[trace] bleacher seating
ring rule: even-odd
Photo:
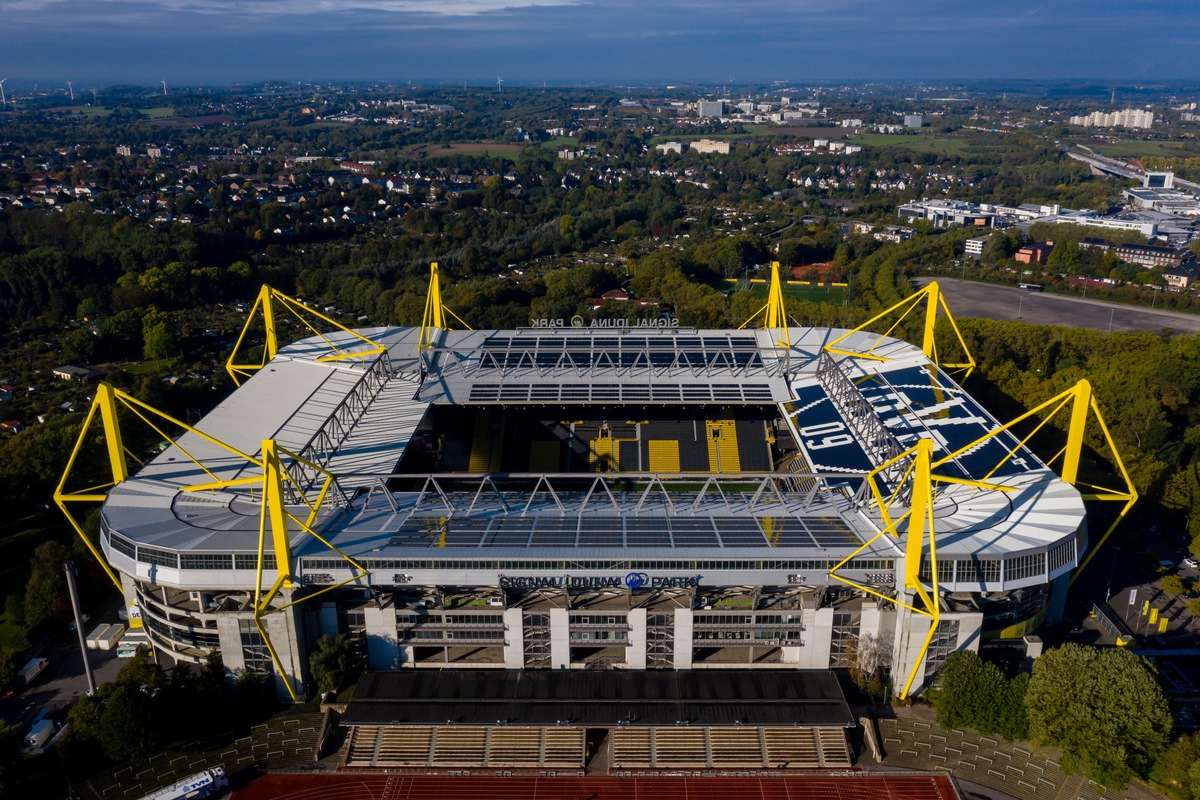
[[[616,728],[610,734],[612,763],[614,768],[625,768],[650,767],[652,763],[652,731],[648,728]]]
[[[432,727],[401,727],[382,729],[375,766],[423,766],[429,763],[432,740]]]
[[[764,763],[760,730],[756,728],[714,728],[709,731],[711,765],[716,768],[762,768]]]
[[[849,767],[851,763],[851,755],[844,730],[835,728],[820,728],[816,730],[820,748],[822,767]]]
[[[542,736],[542,730],[535,728],[508,728],[499,727],[489,729],[485,761],[486,766],[511,767],[535,767],[539,765]]]
[[[705,768],[708,762],[706,732],[703,728],[655,728],[653,732],[653,766],[664,768]]]
[[[583,766],[585,754],[585,730],[580,728],[547,728],[543,731],[543,741],[541,761],[540,767],[550,767],[578,768]]]
[[[487,729],[480,727],[435,727],[432,748],[431,765],[444,766],[469,767],[483,765],[486,752],[486,741]]]
[[[393,727],[354,726],[351,730],[345,764],[352,767],[436,767],[579,768],[583,766],[585,755],[585,730],[576,728],[458,727],[401,726]]]
[[[350,740],[347,752],[347,764],[357,766],[368,766],[373,765],[382,729],[375,727],[354,726],[351,730]]]
[[[796,769],[813,769],[821,767],[820,752],[818,747],[814,730],[810,728],[769,728],[764,730],[768,765],[773,768],[784,767]]]

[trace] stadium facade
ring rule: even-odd
[[[814,670],[849,666],[868,648],[890,666],[900,692],[920,691],[950,653],[990,638],[1019,639],[1062,613],[1069,575],[1089,550],[1083,494],[1040,460],[961,388],[925,347],[875,333],[786,326],[776,278],[772,328],[702,331],[669,323],[604,327],[545,320],[517,330],[450,330],[442,313],[434,275],[427,326],[333,330],[274,349],[272,328],[263,364],[229,397],[135,474],[115,473],[102,509],[101,554],[162,657],[192,663],[219,649],[227,668],[272,671],[282,690],[303,694],[308,654],[322,634],[348,633],[372,670]],[[96,401],[111,436],[123,403],[148,418],[146,407],[106,387]],[[266,323],[277,325],[264,289]]]

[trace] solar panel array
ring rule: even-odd
[[[476,403],[600,403],[604,402],[625,403],[769,403],[774,400],[769,384],[731,384],[727,385],[659,383],[647,384],[615,383],[611,384],[519,383],[476,383],[471,386],[467,402]]]
[[[841,518],[827,514],[802,518],[786,517],[699,518],[695,517],[576,516],[414,517],[404,521],[388,544],[395,547],[516,548],[717,548],[826,547],[856,546],[860,542]]]

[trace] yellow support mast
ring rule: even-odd
[[[296,692],[262,622],[262,618],[368,576],[362,565],[317,533],[314,526],[335,485],[335,476],[324,468],[278,445],[274,440],[263,440],[261,458],[256,458],[154,408],[123,391],[101,383],[54,495],[54,500],[120,593],[125,591],[119,579],[70,510],[71,503],[103,503],[110,490],[130,477],[126,458],[138,459],[126,449],[117,412],[123,409],[142,421],[210,478],[209,482],[179,486],[179,491],[198,492],[239,487],[250,489],[250,499],[260,502],[260,520],[256,574],[254,620],[293,700],[297,699]],[[352,566],[354,573],[350,578],[277,606],[272,604],[281,591],[296,587],[291,537],[302,533],[313,537]],[[261,470],[261,474],[222,480],[189,452],[185,444],[165,430],[168,426],[193,434]],[[101,419],[110,480],[77,491],[68,488],[86,442],[91,441],[91,429],[97,415]],[[285,457],[326,478],[313,497],[306,493],[285,465]],[[269,533],[278,577],[270,589],[264,592],[263,580],[265,545]],[[288,507],[287,484],[293,489],[294,507],[307,512],[301,518]]]
[[[468,325],[443,303],[440,288],[439,267],[437,262],[431,262],[430,278],[419,340],[419,349],[424,349],[434,345],[435,332],[448,328],[447,317],[451,317],[467,329],[472,330]]]
[[[761,317],[762,321],[762,328],[778,331],[777,346],[786,349],[791,347],[789,325],[783,296],[779,262],[775,261],[771,266],[772,270],[767,302],[738,328],[745,328],[751,322]]]
[[[1060,476],[1063,480],[1081,490],[1081,498],[1086,501],[1123,502],[1119,513],[1074,572],[1071,579],[1073,583],[1138,500],[1138,493],[1129,475],[1087,380],[1080,380],[1075,386],[1053,397],[995,430],[940,459],[934,464],[936,468],[1024,421],[1050,410],[1037,426],[1003,457],[987,476],[986,480],[1055,417],[1070,410],[1066,445],[1046,463],[1051,466],[1061,457],[1062,461]],[[1105,443],[1111,452],[1112,462],[1124,485],[1124,489],[1114,489],[1083,482],[1078,476],[1088,423],[1093,417]]]
[[[380,354],[386,350],[384,346],[371,340],[314,309],[264,284],[259,293],[226,364],[226,370],[237,386],[276,357],[279,349],[276,315],[286,312],[299,321],[314,335],[322,339],[330,349],[332,353],[316,358],[317,362],[329,362]],[[260,311],[263,319],[265,338],[262,355],[258,362],[239,363],[243,343]],[[316,319],[352,337],[355,349],[350,349],[336,344],[314,325]]]
[[[922,351],[929,359],[943,368],[962,372],[961,379],[967,378],[976,367],[976,363],[936,282],[932,282],[919,291],[827,344],[824,349],[830,353],[877,361],[888,361],[889,359],[874,353],[875,348],[894,332],[910,313],[924,306],[925,316],[923,322]],[[939,309],[945,313],[964,355],[965,361],[951,362],[943,361],[938,352],[935,333]],[[901,312],[889,329],[866,350],[839,349],[838,345],[853,335],[865,331],[876,322],[891,316]]]

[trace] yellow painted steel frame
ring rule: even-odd
[[[119,407],[129,410],[165,440],[176,446],[186,457],[216,480],[215,476],[174,439],[151,420],[156,418],[195,434],[252,463],[259,463],[252,457],[154,408],[132,396],[105,383],[100,383],[53,498],[79,536],[119,590],[124,591],[120,582],[68,508],[68,503],[99,503],[105,500],[108,490],[125,480],[129,474],[126,458],[132,458],[140,464],[139,459],[125,448],[117,415]],[[80,490],[67,490],[67,484],[97,413],[101,418],[111,477],[110,481]]]
[[[210,477],[210,482],[179,487],[181,491],[196,492],[239,486],[262,485],[260,497],[261,505],[256,571],[254,620],[281,677],[287,674],[262,623],[262,618],[365,577],[368,573],[360,564],[317,533],[313,527],[334,483],[334,475],[322,467],[279,446],[272,440],[263,440],[261,461],[127,394],[101,382],[54,495],[54,500],[84,543],[119,591],[124,592],[121,583],[68,507],[70,503],[96,503],[105,501],[109,490],[129,477],[127,457],[141,463],[124,445],[117,413],[120,407],[129,410]],[[352,565],[357,574],[346,580],[277,607],[270,606],[280,591],[294,584],[289,527],[289,520]],[[262,474],[228,480],[219,479],[181,444],[154,422],[154,418],[192,433],[263,470]],[[97,413],[101,418],[112,481],[78,490],[68,490],[67,485]],[[282,463],[284,454],[326,477],[314,500],[310,499]],[[269,526],[279,577],[264,597],[262,583],[265,537]],[[284,481],[292,482],[309,513],[303,521],[287,510]],[[295,690],[285,676],[284,681],[293,700],[297,698]]]
[[[1057,415],[1069,406],[1070,418],[1066,445],[1046,463],[1051,466],[1062,457],[1061,476],[1064,481],[1076,487],[1093,491],[1080,493],[1084,501],[1114,501],[1125,503],[1117,516],[1072,575],[1071,582],[1075,581],[1137,501],[1138,494],[1122,460],[1087,380],[1080,380],[1077,384],[975,441],[944,457],[934,464],[935,468],[974,448],[1025,420],[1051,409],[1038,425],[1002,458],[985,479],[989,477]],[[1125,485],[1125,490],[1113,489],[1081,482],[1078,475],[1089,411],[1093,414],[1119,474]]]
[[[886,357],[875,355],[873,351],[884,339],[879,339],[866,351],[841,349],[836,346],[857,332],[862,332],[879,320],[902,310],[900,315],[883,336],[890,336],[909,314],[921,305],[920,301],[924,299],[925,316],[923,330],[922,351],[930,360],[946,369],[963,371],[962,378],[967,378],[976,367],[976,363],[936,282],[932,282],[925,287],[826,345],[823,349],[832,353],[853,357],[879,361],[889,361]],[[943,310],[966,357],[966,362],[944,363],[939,360],[935,336],[935,328],[939,306]]]
[[[440,289],[439,270],[437,262],[432,262],[430,279],[419,340],[419,347],[423,349],[433,345],[434,330],[447,329],[446,316],[452,317],[468,330],[472,330],[470,326],[443,304]]]
[[[288,312],[306,326],[311,332],[326,342],[334,354],[318,357],[317,362],[328,362],[380,354],[386,350],[384,346],[369,339],[296,300],[264,284],[261,288],[244,326],[226,364],[226,370],[237,385],[267,364],[276,356],[279,348],[275,316],[276,310],[281,309]],[[266,338],[260,363],[238,364],[237,360],[243,342],[255,320],[255,315],[261,308]],[[341,331],[350,334],[368,347],[364,349],[347,350],[334,345],[323,332],[314,327],[309,317],[319,319]]]
[[[746,320],[738,329],[744,328],[757,318],[762,317],[762,323],[761,327],[779,331],[779,338],[776,345],[785,349],[790,348],[790,335],[779,272],[781,265],[777,261],[772,263],[772,270],[767,302]]]
[[[940,621],[940,610],[933,497],[933,483],[949,483],[1001,491],[1011,491],[1012,487],[991,483],[936,475],[932,473],[933,440],[921,439],[917,444],[874,469],[865,476],[885,527],[830,569],[829,576],[845,584],[930,619],[930,627],[900,694],[901,699],[907,698]],[[840,570],[881,537],[899,538],[898,525],[908,520],[905,538],[905,589],[913,593],[920,605],[914,605],[838,574]],[[911,462],[886,498],[878,485],[878,475],[904,459]],[[894,519],[889,510],[905,492],[906,486],[911,495],[908,511]],[[920,577],[922,556],[927,542],[928,546],[931,579],[928,588]]]
[[[369,573],[363,566],[317,533],[312,527],[335,479],[333,474],[313,463],[279,446],[272,440],[263,440],[263,500],[261,508],[257,554],[254,611],[255,624],[293,701],[298,699],[295,689],[287,678],[287,673],[262,620],[267,616],[284,611],[291,607],[366,577]],[[290,586],[294,578],[291,572],[291,554],[288,527],[289,521],[294,522],[306,533],[312,536],[351,565],[358,572],[349,578],[273,608],[272,603],[281,590]],[[307,518],[303,521],[287,510],[283,482],[289,481],[295,484],[295,480],[283,465],[280,454],[285,454],[324,474],[326,479],[314,503],[310,502],[304,494],[300,494],[309,510]],[[263,593],[263,577],[265,541],[268,527],[272,534],[279,576],[268,592]]]

